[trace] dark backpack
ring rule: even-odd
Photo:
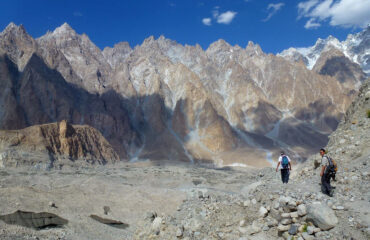
[[[326,173],[331,174],[335,174],[336,172],[336,165],[334,164],[332,159],[328,156],[326,156],[328,160],[329,165],[325,168],[327,169],[325,169]]]
[[[282,168],[284,169],[288,169],[289,167],[289,162],[288,157],[284,155],[282,158]]]

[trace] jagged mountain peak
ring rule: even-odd
[[[246,51],[247,51],[249,55],[254,55],[254,54],[258,55],[262,55],[263,53],[263,52],[259,44],[256,44],[251,41],[249,41],[247,46],[246,47]]]
[[[215,49],[220,50],[220,49],[225,50],[229,50],[233,47],[231,45],[224,40],[222,39],[220,39],[216,41],[212,43],[211,43],[207,50],[206,50],[207,52],[215,50]]]
[[[291,61],[298,61],[301,59],[303,59],[308,69],[313,69],[317,61],[322,53],[334,48],[339,50],[348,58],[355,63],[359,64],[367,75],[370,75],[370,61],[368,60],[370,52],[370,28],[369,26],[360,32],[355,34],[349,34],[346,40],[341,42],[336,38],[330,35],[325,39],[318,38],[318,39],[314,45],[309,47],[295,48],[290,48],[277,54]]]
[[[150,36],[145,39],[144,40],[142,44],[143,45],[149,45],[155,42],[155,37],[152,35]]]
[[[61,25],[62,26],[56,28],[53,32],[54,35],[60,35],[70,33],[74,33],[74,34],[76,33],[74,29],[67,23],[65,21],[65,23]]]
[[[5,31],[10,31],[17,28],[19,27],[13,22],[10,22],[4,30]]]
[[[78,39],[82,37],[82,35],[77,34],[77,32],[67,23],[65,23],[60,26],[56,28],[52,31],[48,31],[46,34],[42,36],[37,39],[39,41],[41,41],[49,39]]]
[[[0,33],[0,35],[11,34],[26,36],[30,38],[32,38],[27,32],[23,25],[24,24],[20,24],[19,26],[12,22],[4,29],[4,31]]]

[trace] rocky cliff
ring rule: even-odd
[[[0,165],[3,167],[36,166],[46,168],[61,168],[66,165],[72,165],[77,161],[78,166],[89,164],[100,164],[113,163],[120,160],[118,155],[104,137],[95,129],[86,125],[69,125],[66,120],[61,122],[41,125],[36,125],[20,130],[0,130]]]
[[[245,48],[230,45],[222,40],[216,41],[205,51],[199,46],[181,45],[162,36],[157,39],[149,37],[133,49],[126,43],[118,43],[112,48],[98,49],[85,34],[79,35],[67,23],[35,40],[27,34],[23,27],[11,24],[0,34],[2,58],[1,82],[5,87],[1,99],[3,106],[13,106],[2,108],[0,125],[2,129],[13,129],[65,119],[73,123],[90,125],[100,130],[121,157],[133,160],[147,158],[158,160],[167,159],[189,161],[203,160],[225,165],[234,163],[268,165],[277,152],[282,148],[294,155],[296,159],[304,159],[313,151],[327,142],[327,137],[335,128],[351,101],[364,76],[361,68],[350,60],[332,63],[323,54],[322,64],[312,71],[301,62],[292,62],[281,57],[264,53],[258,45],[251,42]],[[346,66],[346,70],[337,70],[337,66]]]

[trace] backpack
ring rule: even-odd
[[[288,157],[284,155],[282,158],[282,168],[284,169],[288,169],[289,167],[289,162]]]
[[[337,169],[336,163],[328,156],[326,156],[328,160],[329,165],[327,166],[325,170],[327,172],[325,173],[331,174],[335,174]]]

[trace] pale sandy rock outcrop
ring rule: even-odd
[[[94,164],[100,164],[113,163],[120,160],[118,155],[112,147],[99,131],[86,125],[71,125],[65,120],[60,122],[49,124],[32,126],[21,130],[0,130],[0,151],[2,154],[2,161],[4,166],[19,166],[26,165],[31,166],[38,163],[28,161],[30,160],[25,157],[27,155],[42,155],[49,156],[49,159],[44,159],[50,161],[51,167],[61,167],[69,161],[79,164],[75,161],[82,161],[81,166],[87,163]],[[39,159],[39,164],[43,160]]]

